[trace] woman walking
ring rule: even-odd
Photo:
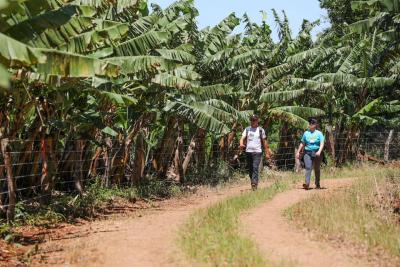
[[[322,152],[324,148],[325,139],[322,133],[317,128],[318,121],[314,118],[309,118],[309,129],[303,134],[299,148],[296,157],[300,160],[300,153],[304,150],[305,176],[305,182],[303,186],[305,190],[309,190],[310,182],[311,178],[312,168],[314,168],[315,176],[315,183],[316,189],[320,189],[320,168],[322,156]]]

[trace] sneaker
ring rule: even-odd
[[[321,189],[320,185],[316,185],[315,189],[320,190]]]
[[[252,184],[251,186],[253,191],[256,191],[257,189],[257,184]]]
[[[309,185],[305,183],[304,182],[303,187],[306,191],[307,190],[309,189]]]

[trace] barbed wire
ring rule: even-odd
[[[98,179],[104,182],[121,186],[133,184],[133,176],[141,178],[148,176],[156,176],[161,172],[173,179],[179,175],[178,168],[175,164],[175,155],[178,150],[180,158],[180,165],[187,156],[190,149],[194,151],[188,164],[183,178],[187,181],[201,181],[213,179],[217,180],[223,176],[229,176],[234,168],[245,168],[246,162],[244,152],[239,154],[238,141],[242,133],[238,133],[229,143],[221,138],[215,138],[205,137],[201,138],[185,136],[181,138],[182,144],[173,139],[162,139],[149,143],[145,141],[142,153],[141,171],[135,169],[136,160],[135,155],[137,151],[133,143],[129,151],[125,151],[125,141],[120,139],[103,139],[102,142],[84,139],[68,140],[53,140],[52,150],[47,150],[40,148],[47,139],[39,139],[35,140],[23,139],[9,140],[9,154],[11,158],[12,179],[17,185],[15,192],[20,203],[26,203],[38,199],[52,196],[55,192],[62,193],[77,193],[76,185],[85,186]],[[348,159],[355,160],[361,152],[382,161],[384,155],[389,156],[389,160],[400,160],[400,133],[395,133],[392,141],[389,146],[385,135],[380,132],[369,132],[359,136],[335,135],[331,139],[326,141],[326,154],[333,155],[329,142],[333,141],[336,159],[349,152]],[[291,134],[273,137],[268,135],[268,143],[273,152],[273,160],[269,162],[274,164],[280,170],[292,170],[298,165],[295,155],[302,136],[298,134]],[[6,166],[2,155],[0,153],[0,205],[1,209],[10,207],[7,201],[9,194]],[[167,141],[172,143],[169,152],[162,152],[160,145]],[[81,149],[76,149],[71,143],[83,142],[87,144]],[[154,160],[159,165],[163,165],[163,170],[152,167]],[[226,171],[218,169],[220,164],[225,167]],[[238,162],[231,163],[235,155]],[[201,152],[197,143],[201,143]],[[50,189],[44,191],[45,186]],[[196,142],[193,147],[192,141]],[[110,141],[115,143],[110,145]]]
[[[103,142],[108,142],[110,141],[122,143],[124,142],[126,137],[120,139],[112,137],[104,137],[98,140],[92,139],[79,139],[81,138],[73,139],[62,138],[50,137],[34,139],[25,138],[8,138],[8,141],[12,143],[16,143],[20,142],[24,143],[31,142],[34,144],[36,143],[40,144],[43,140],[47,141],[50,140],[54,142],[62,142],[65,144],[72,142],[87,142],[95,144],[106,144]],[[358,134],[354,138],[370,138],[370,136],[377,137],[381,137],[386,138],[388,134],[381,131],[375,131],[367,132],[369,131]],[[300,139],[302,135],[303,131],[299,131],[298,133],[283,135],[285,134],[270,134],[266,136],[269,138],[279,139],[284,139],[290,137]],[[344,139],[348,137],[348,133],[344,132],[339,133],[334,133],[332,134],[335,138]],[[200,139],[196,137],[196,133],[191,136],[182,136],[181,139],[189,141],[194,138]],[[158,137],[156,141],[160,142],[166,140],[170,140],[170,138],[164,139]],[[236,136],[241,137],[242,135],[242,131],[236,131]],[[400,132],[395,132],[392,136],[400,136]],[[205,139],[211,137],[210,135],[205,135]],[[217,137],[213,136],[214,139],[219,139],[223,137]]]

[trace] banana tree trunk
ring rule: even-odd
[[[41,154],[40,150],[40,144],[38,144],[39,147],[37,148],[38,150],[34,155],[32,164],[32,168],[31,173],[32,173],[31,182],[32,185],[36,185],[40,184],[40,175],[39,171]]]
[[[357,151],[354,150],[357,148],[358,139],[359,135],[359,131],[352,128],[350,128],[346,135],[344,146],[343,150],[340,157],[339,158],[339,164],[343,164],[349,160],[353,160],[357,158],[356,157]]]
[[[236,139],[237,139],[237,132],[239,125],[238,123],[234,123],[232,127],[232,129],[230,133],[229,132],[227,140],[228,148],[230,150],[231,150],[234,144]]]
[[[196,142],[197,136],[193,136],[189,145],[188,150],[186,154],[185,158],[183,162],[183,174],[186,175],[187,170],[192,157],[196,147]]]
[[[111,183],[110,177],[111,165],[111,159],[110,155],[113,146],[111,138],[105,138],[105,145],[104,143],[103,148],[104,154],[103,152],[104,168],[105,168],[103,176],[103,185],[107,187],[110,187]]]
[[[17,168],[15,175],[19,177],[25,174],[31,174],[31,171],[33,166],[28,164],[32,159],[32,154],[34,154],[34,150],[35,141],[37,138],[39,134],[40,130],[40,120],[37,116],[35,120],[32,124],[31,129],[28,130],[28,135],[30,140],[25,141],[23,150],[21,151],[24,151],[22,155],[19,157],[18,162],[20,164]]]
[[[59,164],[58,163],[59,179],[63,182],[57,188],[57,189],[66,190],[70,190],[71,188],[72,183],[70,183],[70,179],[73,178],[74,174],[74,164],[75,164],[77,160],[75,154],[75,145],[74,141],[70,140],[67,140],[62,154],[61,157]]]
[[[387,162],[389,161],[390,147],[391,142],[392,142],[394,131],[392,128],[389,132],[387,139],[385,143],[384,154],[384,161]]]
[[[25,147],[21,150],[24,151],[21,155],[18,160],[19,166],[16,167],[15,174],[18,178],[27,174],[30,174],[33,166],[30,163],[32,159],[32,155],[36,152],[32,152],[34,151],[34,140],[32,139],[33,140],[26,141],[24,146]]]
[[[75,150],[74,154],[77,155],[74,157],[76,160],[73,168],[74,186],[78,193],[82,195],[84,190],[83,179],[84,181],[84,165],[85,157],[87,146],[87,140],[79,140],[75,141]]]
[[[9,138],[5,138],[1,140],[1,149],[3,156],[5,169],[7,173],[8,195],[8,205],[6,214],[7,218],[8,223],[9,222],[13,221],[15,215],[16,197],[16,193],[17,189],[16,182],[13,175],[12,161],[11,150],[9,144]]]
[[[178,120],[174,117],[170,117],[169,119],[160,144],[158,148],[155,153],[153,161],[153,167],[161,178],[165,178],[171,162],[174,156],[174,149],[176,141],[178,130]]]
[[[230,161],[233,158],[237,155],[238,155],[240,150],[237,148],[239,148],[238,145],[239,143],[237,139],[237,132],[239,125],[238,123],[234,123],[234,124],[231,131],[228,135],[227,140],[227,147],[228,151],[227,152],[227,157]]]
[[[4,190],[6,184],[4,174],[5,169],[4,165],[0,165],[0,192],[4,192],[1,190]],[[6,214],[6,208],[5,206],[6,196],[5,194],[1,194],[0,197],[0,216],[3,216],[3,214]],[[1,143],[0,145],[1,147]]]
[[[34,104],[30,101],[18,107],[19,111],[16,115],[13,121],[12,125],[13,125],[9,130],[9,132],[8,137],[13,140],[17,138],[16,137],[23,127],[23,126],[25,122],[25,116],[26,114],[33,105]]]
[[[42,197],[41,200],[45,203],[49,203],[51,196],[54,184],[55,174],[55,162],[56,160],[54,156],[53,149],[53,139],[50,137],[45,137],[43,136],[41,140],[41,149],[42,169],[40,181]]]
[[[178,136],[176,142],[176,148],[174,158],[174,170],[176,177],[177,181],[181,182],[179,183],[184,183],[184,179],[183,164],[182,166],[183,160],[183,123],[179,121],[178,122]]]
[[[336,147],[336,142],[333,130],[333,126],[331,125],[327,125],[326,128],[326,137],[327,143],[326,141],[327,146],[326,147],[328,152],[331,156],[332,159],[336,159],[336,152],[335,145]]]
[[[147,127],[151,122],[155,120],[155,114],[151,113],[152,114],[145,113],[144,115],[143,113],[135,123],[132,129],[128,135],[125,142],[124,153],[122,165],[122,168],[119,169],[118,175],[119,177],[123,177],[125,175],[125,171],[127,167],[131,157],[131,147],[134,140],[138,133],[143,129]]]
[[[116,153],[112,156],[111,165],[111,176],[113,177],[113,181],[117,184],[119,185],[123,182],[125,174],[125,153],[126,155],[125,150],[126,148],[130,149],[130,146],[127,146],[122,143],[124,142],[120,142],[119,144],[119,148]]]
[[[210,152],[209,159],[208,163],[209,167],[216,164],[220,156],[220,152],[219,148],[220,148],[218,139],[213,139],[211,143],[211,147]]]
[[[131,175],[131,182],[134,184],[139,184],[142,179],[144,176],[144,172],[146,160],[146,152],[144,136],[143,132],[142,132],[137,135],[135,146],[135,153],[133,171]]]
[[[337,157],[337,161],[336,165],[339,166],[343,164],[347,159],[348,148],[352,137],[352,131],[350,130],[346,132],[344,132],[345,136],[343,137],[340,145],[338,151],[339,149],[340,153]]]
[[[228,137],[229,136],[225,135],[220,139],[219,146],[220,150],[221,160],[226,161],[228,159],[229,149],[228,141]]]
[[[278,152],[276,156],[277,167],[284,170],[293,169],[295,164],[295,160],[293,156],[293,150],[295,146],[295,142],[292,135],[293,135],[293,130],[291,129],[290,128],[288,123],[284,123],[280,131],[280,139],[279,143]]]
[[[205,167],[206,159],[205,143],[206,131],[203,129],[199,129],[198,132],[197,136],[195,149],[196,165],[197,169],[202,169]]]
[[[266,136],[266,140],[265,140],[267,148],[268,151],[265,151],[266,154],[267,152],[270,156],[269,162],[269,167],[274,170],[277,170],[277,164],[275,158],[273,154],[273,152],[270,148],[269,136],[268,131],[271,124],[271,119],[269,118],[267,118],[264,123],[263,126],[264,131],[265,129]]]
[[[97,169],[99,165],[100,158],[103,152],[103,148],[101,147],[97,147],[95,153],[92,158],[91,161],[89,169],[89,177],[95,178],[98,174],[98,169]]]

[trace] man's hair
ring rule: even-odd
[[[256,114],[253,114],[250,118],[251,122],[253,120],[258,120],[259,118],[260,117]]]
[[[308,119],[309,124],[315,125],[318,124],[318,120],[316,118],[312,117]]]

